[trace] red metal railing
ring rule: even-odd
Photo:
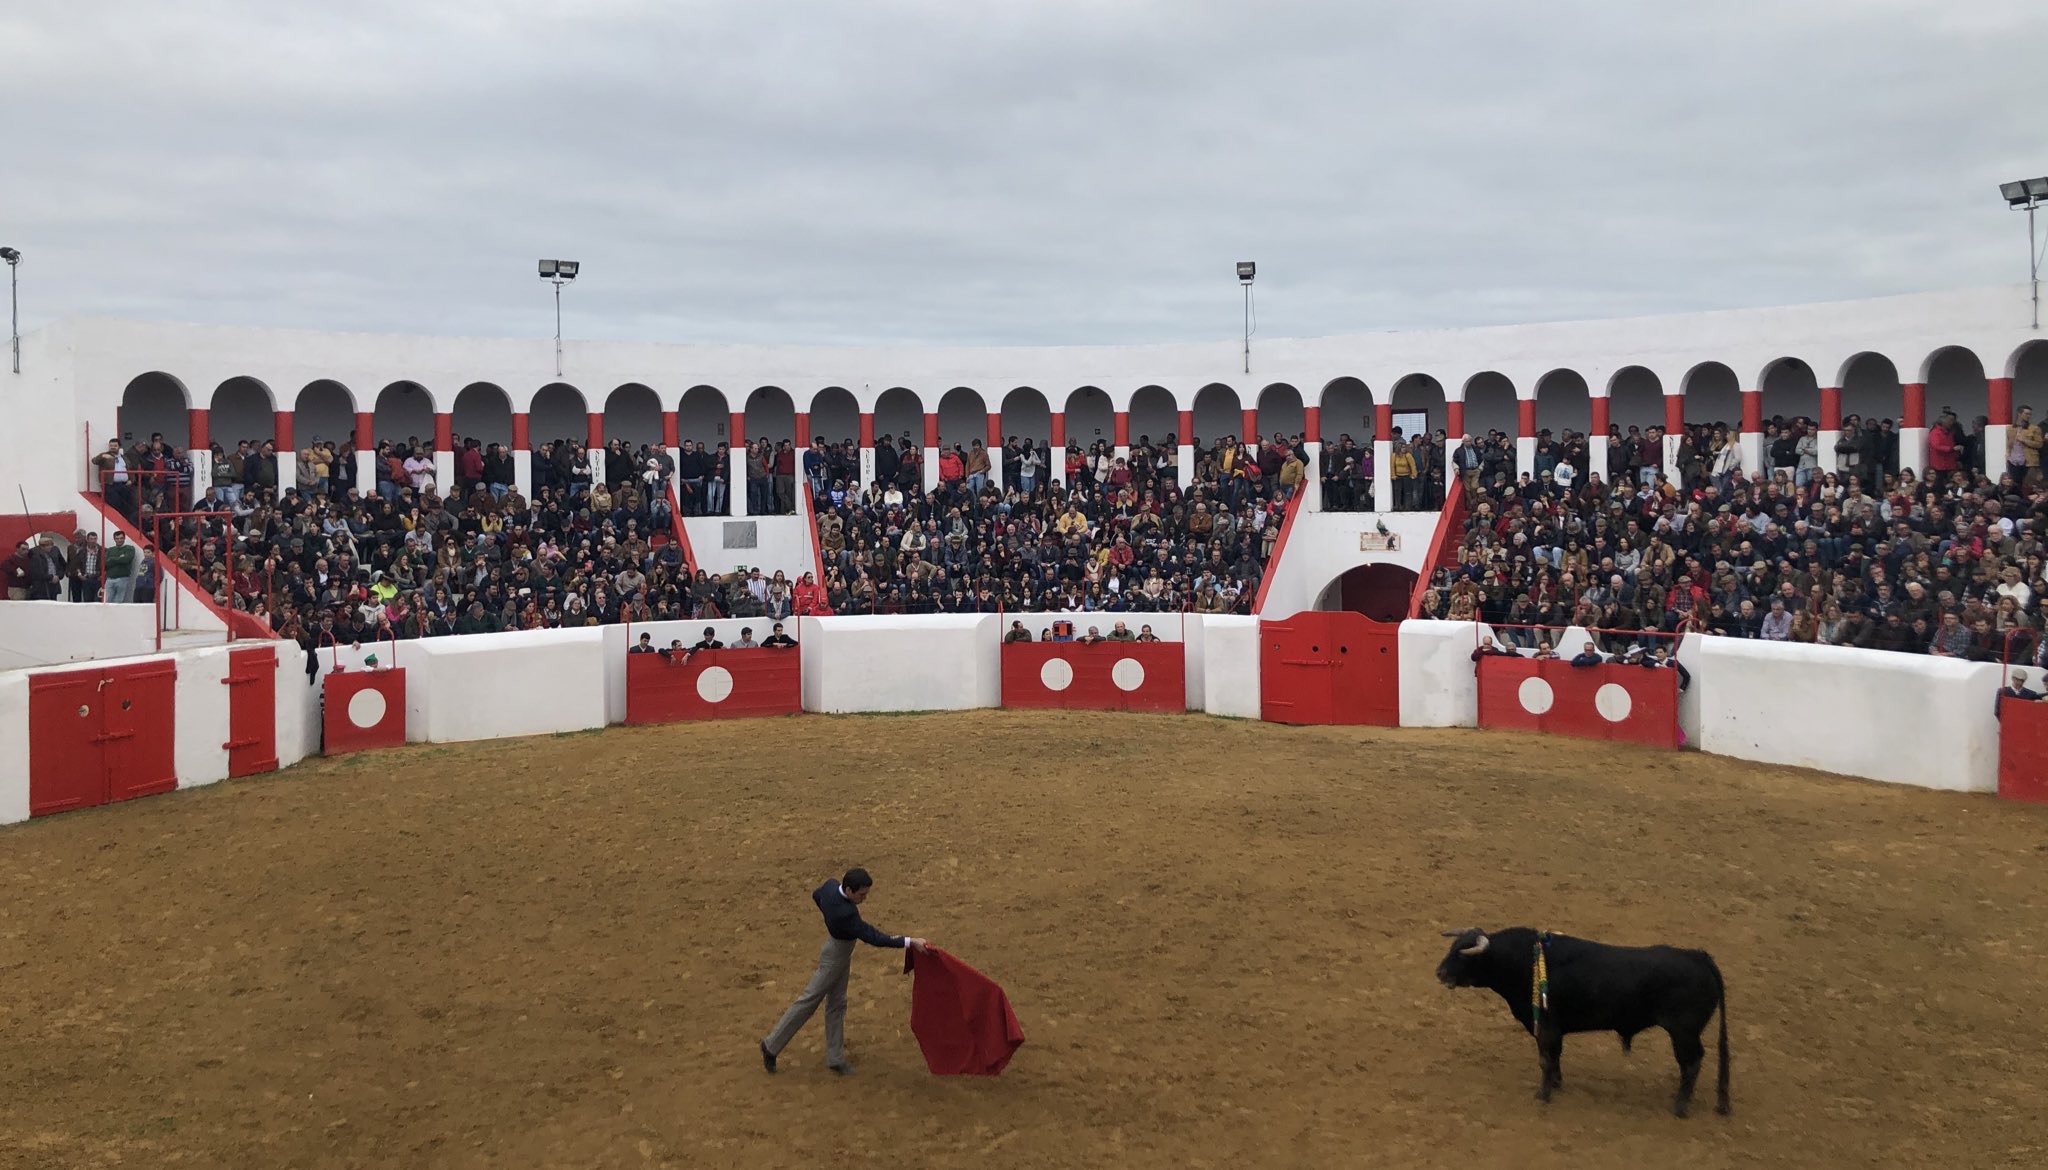
[[[1424,597],[1433,584],[1437,572],[1455,562],[1457,549],[1462,542],[1453,535],[1462,531],[1470,515],[1461,474],[1448,476],[1445,502],[1414,588],[1407,616],[1412,619],[1420,616]]]

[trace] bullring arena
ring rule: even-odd
[[[1739,485],[1774,477],[1772,437],[1809,427],[1830,450],[1860,417],[1888,419],[1884,474],[2001,475],[2021,406],[2048,404],[2048,350],[2027,327],[2026,290],[2002,289],[1738,313],[1275,343],[1257,379],[1234,378],[1230,347],[865,351],[575,344],[557,380],[549,346],[67,321],[25,337],[3,467],[25,502],[7,542],[141,546],[147,574],[76,576],[78,597],[0,604],[0,807],[1,937],[0,1162],[22,1165],[816,1166],[872,1158],[913,1166],[2041,1165],[2048,1022],[2039,925],[2048,906],[2048,705],[1998,693],[2042,652],[2033,639],[1951,656],[1706,629],[1450,620],[1431,611],[1497,536],[1489,522],[1558,439],[1642,483],[1693,484],[1692,428],[1724,431]],[[914,559],[862,561],[863,490],[887,478],[912,501],[958,499],[949,451],[1012,440],[1155,460],[1153,490],[1250,517],[1177,605],[1042,606],[1100,583],[1049,574],[1032,610],[934,588]],[[1539,1106],[1533,1045],[1494,997],[1437,984],[1443,929],[1524,924],[1610,942],[1707,948],[1727,975],[1734,1114],[1672,1118],[1670,1047],[1653,1032],[1625,1056],[1609,1034],[1567,1042],[1560,1095]],[[527,543],[430,516],[558,490],[583,507],[646,469],[649,501],[586,520],[631,587],[584,622],[464,617],[513,628],[432,629],[403,558],[332,553],[346,599],[225,561],[319,531],[251,520],[261,503],[381,495],[423,522],[350,533],[482,553],[549,589]],[[872,922],[929,938],[1004,985],[1028,1039],[1001,1077],[935,1078],[924,1068],[895,954],[862,948],[851,981],[851,1081],[827,1073],[815,1025],[764,1075],[755,1046],[802,983],[819,924],[806,892],[854,864],[875,873]],[[1075,539],[1152,541],[1092,466],[1053,459],[1031,491],[1089,503]],[[1373,474],[1225,484],[1224,435],[1256,449],[1272,438],[1314,470],[1350,435]],[[803,475],[779,492],[774,447],[843,444],[853,503]],[[641,561],[718,582],[646,617]],[[1412,436],[1442,430],[1435,480],[1391,482]],[[759,485],[739,451],[707,470],[687,447],[771,440]],[[870,570],[924,605],[825,587]],[[1975,442],[1975,465],[1942,467],[1950,410]],[[1628,644],[1672,646],[1684,675],[1628,662]],[[819,586],[746,597],[754,567]],[[1467,434],[1499,467],[1448,473]],[[1008,500],[1018,469],[991,458],[982,484]],[[537,450],[559,441],[577,450],[558,485]],[[1542,637],[1564,658],[1478,654]],[[1123,622],[1158,640],[1070,641]],[[795,646],[737,648],[781,622]]]

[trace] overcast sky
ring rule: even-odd
[[[2048,4],[2037,0],[1716,0],[1712,4],[1130,0],[754,0],[361,0],[323,7],[251,0],[22,0],[0,6],[0,242],[21,248],[25,325],[76,313],[235,324],[497,336],[552,334],[552,304],[533,262],[558,255],[586,265],[564,299],[571,338],[800,343],[1135,343],[1236,337],[1243,307],[1232,264],[1256,259],[1262,337],[1626,315],[1847,298],[2023,280],[2024,219],[1997,198],[1998,181],[2048,173]]]

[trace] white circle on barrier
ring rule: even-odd
[[[1145,671],[1141,663],[1131,658],[1123,658],[1115,663],[1111,672],[1112,681],[1120,689],[1127,692],[1135,691],[1143,685],[1145,678]]]
[[[346,714],[351,724],[362,729],[373,729],[385,719],[388,708],[386,697],[379,691],[373,688],[366,688],[353,694],[347,703]]]
[[[1047,661],[1041,668],[1041,682],[1049,690],[1057,692],[1066,690],[1073,681],[1073,669],[1065,659],[1055,658]]]
[[[713,666],[704,670],[696,679],[696,689],[700,698],[707,703],[716,704],[728,698],[734,690],[733,676],[726,668]]]
[[[1599,715],[1611,723],[1619,723],[1628,718],[1632,710],[1632,697],[1625,687],[1615,683],[1607,683],[1597,689],[1594,704]]]
[[[1554,704],[1554,691],[1550,684],[1541,678],[1532,677],[1524,680],[1518,688],[1518,700],[1523,709],[1530,714],[1539,716],[1548,712]]]

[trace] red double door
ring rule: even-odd
[[[1260,622],[1261,717],[1265,720],[1293,724],[1399,726],[1398,623],[1377,622],[1360,613],[1308,611],[1282,620]]]
[[[30,814],[34,817],[169,791],[175,788],[175,660],[165,660],[30,676]]]

